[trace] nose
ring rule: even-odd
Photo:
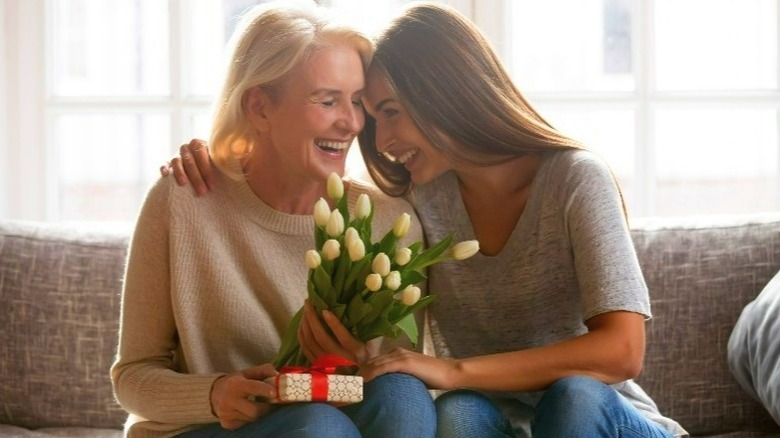
[[[338,121],[338,127],[348,131],[353,134],[357,134],[364,126],[365,117],[362,108],[350,103],[342,113]]]
[[[378,152],[382,153],[386,152],[386,151],[392,142],[392,135],[391,131],[385,124],[375,123],[375,142],[376,148]]]

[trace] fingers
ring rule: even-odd
[[[361,363],[368,359],[365,350],[365,344],[356,339],[352,334],[333,313],[327,310],[323,310],[323,318],[330,329],[333,333],[342,348],[352,353],[355,357],[357,363]]]
[[[192,139],[188,145],[193,157],[201,178],[205,185],[203,189],[207,191],[215,188],[215,177],[212,171],[212,165],[206,142],[198,139]]]
[[[269,403],[262,401],[257,401],[253,399],[268,400],[276,397],[274,386],[246,376],[259,377],[267,377],[277,372],[269,363],[225,376],[221,377],[214,382],[211,393],[211,403],[213,412],[219,419],[223,427],[231,430],[242,426],[266,414],[270,409]]]
[[[202,176],[194,157],[195,153],[191,149],[192,141],[188,144],[183,144],[180,148],[180,162],[185,175],[181,175],[182,178],[185,178],[192,184],[193,188],[198,196],[207,193],[206,184],[203,180]],[[177,182],[179,182],[179,176],[176,172],[176,167],[174,167],[174,172],[177,177]],[[172,162],[177,160],[175,158]]]

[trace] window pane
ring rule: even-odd
[[[634,112],[630,109],[584,109],[558,108],[550,106],[537,105],[543,117],[565,135],[577,139],[589,149],[600,155],[612,169],[619,182],[630,211],[632,206],[639,207],[635,198],[635,131]]]
[[[656,0],[655,32],[657,37],[655,48],[657,87],[661,90],[681,90],[768,89],[777,88],[778,60],[777,0]]]
[[[131,221],[136,217],[144,195],[150,183],[158,178],[159,165],[169,158],[170,120],[168,114],[146,113],[140,114],[79,114],[55,116],[55,145],[59,161],[59,197],[60,219],[65,220],[94,220]]]
[[[52,91],[55,96],[106,96],[167,95],[169,86],[168,2],[160,0],[138,0],[134,1],[118,0],[58,0],[52,2],[54,14],[50,38],[53,70]]]
[[[660,215],[689,215],[761,212],[780,209],[780,173],[778,169],[778,113],[771,109],[666,109],[657,111],[656,158],[657,162],[656,213]]]
[[[510,1],[510,50],[512,57],[508,61],[519,86],[524,91],[631,91],[634,87],[632,46],[633,42],[632,24],[636,0],[547,0],[543,1]]]

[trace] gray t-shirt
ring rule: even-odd
[[[439,297],[430,307],[432,341],[437,355],[457,358],[519,350],[557,343],[588,332],[584,321],[599,314],[611,311],[629,311],[651,316],[648,292],[627,227],[617,186],[607,165],[592,152],[571,150],[553,153],[546,156],[534,180],[525,209],[502,251],[494,256],[477,255],[465,261],[440,263],[429,269],[429,291]],[[476,238],[459,191],[457,176],[450,172],[423,186],[416,187],[409,198],[419,214],[427,240],[435,243],[454,232],[456,241]],[[490,393],[510,418],[519,436],[530,436],[529,422],[541,392],[513,393]],[[634,381],[627,381],[613,386],[649,418],[661,424],[677,436],[686,432],[675,422],[660,415],[655,404]]]

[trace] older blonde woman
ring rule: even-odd
[[[435,429],[434,404],[423,383],[410,375],[394,374],[365,385],[363,402],[341,408],[321,403],[305,403],[272,408],[267,400],[274,396],[273,387],[261,381],[277,373],[270,364],[280,344],[280,336],[305,299],[307,272],[302,256],[314,244],[312,211],[315,201],[326,194],[326,178],[332,172],[343,174],[347,150],[365,122],[360,103],[364,86],[364,71],[371,57],[371,43],[364,36],[325,17],[319,8],[282,3],[260,6],[245,14],[232,39],[234,49],[225,84],[216,109],[211,140],[217,186],[210,196],[199,198],[164,177],[150,189],[140,213],[130,247],[122,297],[121,325],[117,355],[111,374],[117,400],[130,414],[126,427],[127,436],[248,437],[432,437]],[[375,202],[377,229],[386,231],[401,212],[414,213],[405,201],[384,196],[374,187],[353,180],[347,187],[347,195],[353,205],[360,193],[368,193]],[[365,359],[377,352],[362,344],[355,354]],[[419,225],[406,236],[409,241],[421,240]]]

